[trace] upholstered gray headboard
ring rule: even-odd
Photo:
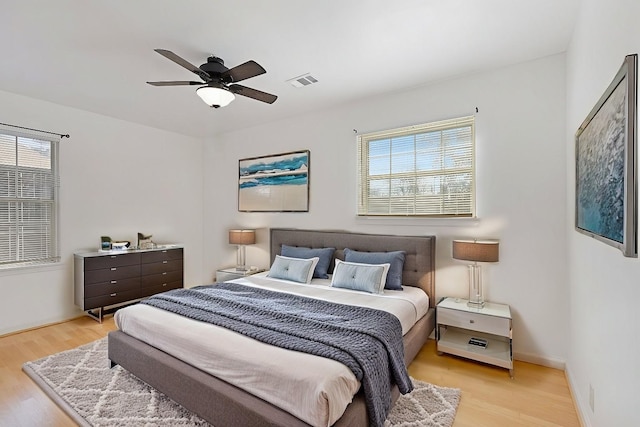
[[[420,287],[428,294],[430,306],[434,307],[436,303],[435,286],[435,236],[405,236],[353,233],[344,231],[332,231],[272,228],[270,232],[270,256],[272,264],[276,255],[280,254],[282,244],[314,248],[335,247],[334,258],[344,260],[344,249],[348,248],[359,251],[378,252],[402,250],[406,252],[403,274],[403,285]],[[333,260],[329,272],[333,271],[334,264]]]

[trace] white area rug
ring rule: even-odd
[[[23,369],[74,421],[83,426],[128,426],[164,427],[183,426],[209,426],[208,423],[138,379],[119,366],[109,369],[107,355],[107,340],[105,338],[80,347],[24,364]],[[385,426],[392,427],[449,427],[453,424],[461,390],[437,386],[413,379],[415,389],[410,394],[400,397],[391,412]]]

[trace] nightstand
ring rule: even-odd
[[[436,318],[436,331],[437,349],[439,353],[447,353],[509,369],[509,374],[513,379],[512,326],[512,320],[509,306],[504,304],[488,303],[482,308],[474,308],[467,306],[468,300],[456,298],[445,298],[437,305]]]
[[[234,267],[225,268],[216,270],[216,282],[223,282],[231,280],[246,277],[258,273],[265,271],[265,269],[258,269],[242,271],[243,270],[238,270]]]

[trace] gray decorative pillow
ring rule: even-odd
[[[360,252],[346,248],[344,251],[345,255],[345,261],[368,264],[378,264],[389,263],[390,265],[389,271],[386,278],[385,289],[394,290],[402,290],[402,272],[406,253],[403,251],[379,252]]]
[[[385,281],[389,267],[388,263],[379,265],[344,262],[337,259],[332,278],[331,287],[343,288],[371,293],[378,294],[383,292]]]
[[[315,257],[309,259],[291,258],[277,255],[267,275],[269,277],[293,281],[301,283],[310,283],[314,269],[319,259]]]
[[[291,246],[285,245],[283,244],[281,248],[281,255],[287,257],[308,259],[314,257],[318,257],[319,260],[314,270],[313,277],[318,278],[327,279],[329,278],[328,273],[335,248],[314,248]]]

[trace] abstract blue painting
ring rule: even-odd
[[[249,212],[307,212],[309,208],[309,165],[310,153],[308,149],[303,151],[293,152],[243,159],[239,160],[238,207],[238,211]]]
[[[635,197],[637,184],[635,161],[636,143],[635,127],[636,115],[636,71],[637,55],[630,55],[625,60],[623,66],[576,134],[576,230],[622,250],[625,256],[636,257],[637,253],[636,243],[637,213]]]

